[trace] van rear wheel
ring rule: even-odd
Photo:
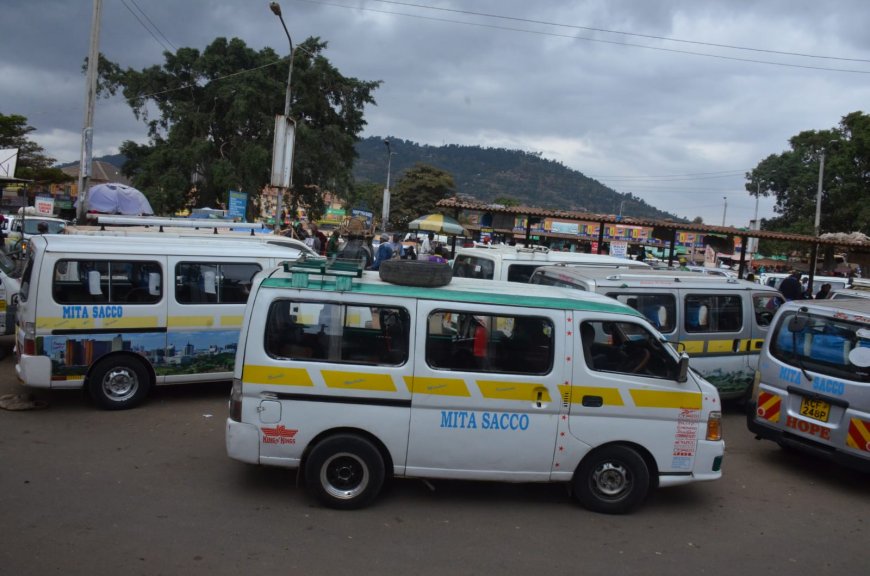
[[[305,483],[320,502],[326,506],[337,509],[356,509],[366,506],[378,495],[383,485],[385,476],[385,466],[383,458],[377,448],[369,441],[356,435],[342,434],[324,439],[315,446],[308,457],[304,467]]]
[[[635,450],[627,446],[615,445],[597,450],[585,457],[575,474],[573,480],[573,492],[578,501],[585,507],[593,511],[611,514],[622,514],[632,511],[646,499],[650,485],[650,474],[648,466],[641,455]]]
[[[97,363],[88,379],[88,392],[94,402],[101,408],[108,410],[121,410],[133,408],[142,403],[149,392],[151,387],[151,380],[148,372],[141,361],[125,356],[105,358]]]

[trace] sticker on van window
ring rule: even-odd
[[[673,452],[672,466],[677,469],[691,469],[692,465],[692,460],[695,452],[697,439],[698,423],[700,419],[700,410],[688,408],[681,408],[678,417]]]

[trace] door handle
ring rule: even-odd
[[[741,339],[737,338],[733,340],[732,351],[732,352],[736,353],[740,351],[740,349]]]
[[[589,395],[584,395],[581,402],[583,407],[599,407],[603,406],[603,397],[599,396]]]
[[[538,388],[536,395],[536,407],[541,409],[542,405],[543,395],[543,391],[539,389]]]

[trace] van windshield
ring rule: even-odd
[[[798,325],[790,326],[791,320],[798,314],[791,312],[782,315],[770,344],[771,354],[779,360],[797,368],[805,368],[814,372],[854,381],[865,382],[870,381],[870,371],[866,368],[857,367],[850,362],[849,355],[852,350],[858,347],[870,348],[870,340],[858,336],[858,330],[866,329],[866,325],[837,318],[822,316],[804,312],[799,313],[808,320],[802,327]]]

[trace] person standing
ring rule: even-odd
[[[400,235],[397,233],[392,235],[391,247],[393,251],[393,257],[400,258],[404,257],[404,251],[403,246],[400,239]]]
[[[801,274],[799,271],[795,270],[781,282],[779,289],[780,291],[787,301],[803,299],[803,288],[800,279]]]
[[[431,254],[433,249],[432,244],[434,237],[434,233],[430,232],[424,237],[419,250],[418,254],[418,258],[422,260],[427,260]]]
[[[380,243],[377,250],[374,262],[371,267],[372,270],[378,270],[382,262],[392,259],[393,251],[390,242],[390,237],[386,234],[382,234],[380,238]]]
[[[327,257],[332,257],[337,255],[339,251],[340,247],[340,231],[336,227],[333,231],[327,243],[326,252]]]
[[[830,283],[823,283],[820,289],[815,296],[816,299],[825,299],[830,297],[832,286]]]
[[[327,243],[328,241],[326,235],[320,230],[315,222],[311,222],[310,226],[310,230],[312,235],[317,238],[317,243],[318,247],[317,250],[322,256],[326,255]]]

